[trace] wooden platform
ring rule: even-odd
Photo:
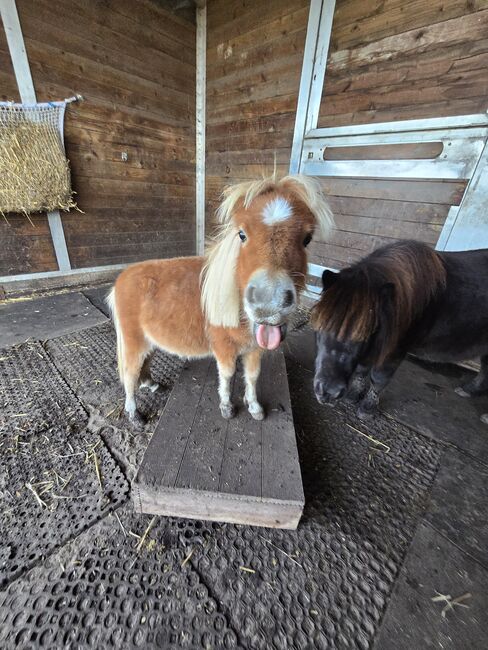
[[[217,374],[215,360],[207,359],[190,362],[184,368],[173,390],[147,450],[132,489],[134,505],[137,512],[282,528],[296,528],[302,514],[304,499],[284,358],[280,351],[265,355],[257,393],[266,412],[266,418],[261,423],[252,419],[242,401],[243,389],[242,373],[238,370],[233,387],[233,401],[238,407],[238,415],[228,422],[221,417],[217,389]]]

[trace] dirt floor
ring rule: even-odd
[[[290,334],[284,347],[306,499],[305,513],[297,531],[281,531],[133,514],[129,487],[183,362],[158,352],[153,363],[152,374],[163,386],[158,392],[140,391],[137,402],[149,420],[143,431],[135,431],[123,415],[123,392],[117,380],[114,333],[103,302],[104,287],[0,304],[0,648],[200,648],[299,649],[341,648],[485,650],[488,643],[488,427],[478,417],[488,411],[488,398],[462,399],[453,391],[470,373],[454,366],[432,366],[410,360],[403,364],[384,397],[381,416],[373,423],[360,422],[347,404],[334,409],[318,405],[312,393],[314,335],[306,326]]]

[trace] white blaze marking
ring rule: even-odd
[[[271,226],[278,222],[284,221],[292,216],[292,207],[284,197],[276,197],[265,206],[262,214],[264,224]]]

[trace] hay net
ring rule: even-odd
[[[28,105],[0,101],[0,213],[15,212],[29,213],[59,209],[66,210],[76,206],[72,197],[69,163],[65,155],[63,133],[64,116],[66,101]]]

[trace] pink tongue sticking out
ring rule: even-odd
[[[278,348],[281,342],[281,331],[279,326],[274,326],[270,325],[258,324],[256,331],[256,338],[257,342],[260,347],[265,349],[272,350]]]

